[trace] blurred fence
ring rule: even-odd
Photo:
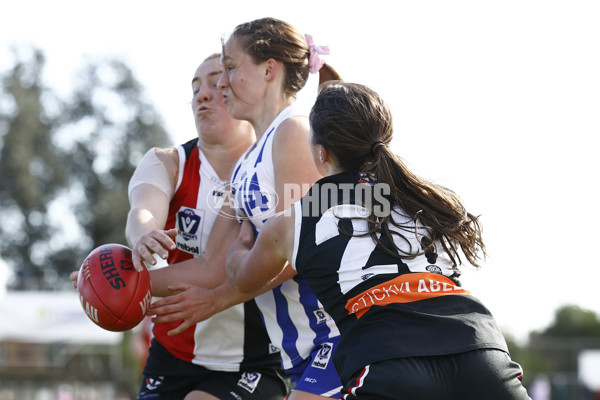
[[[600,400],[600,338],[540,337],[535,337],[530,341],[525,349],[529,360],[533,359],[532,365],[536,365],[538,369],[530,368],[525,370],[525,383],[533,400]]]
[[[140,379],[138,365],[131,362],[130,345],[132,335],[105,331],[92,323],[83,312],[77,296],[74,292],[8,292],[0,296],[0,381],[0,400],[54,400],[131,399]]]

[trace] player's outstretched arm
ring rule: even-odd
[[[276,287],[297,274],[289,265],[278,277],[267,285],[253,293],[243,293],[238,290],[227,281],[215,288],[209,289],[182,283],[174,285],[169,289],[179,293],[158,300],[151,305],[148,314],[158,316],[151,319],[155,323],[164,323],[184,320],[179,326],[167,334],[172,335],[179,334],[195,324],[208,318],[217,313],[235,305],[245,302]]]
[[[172,295],[178,291],[173,289],[176,285],[182,283],[209,289],[217,287],[227,280],[225,265],[228,249],[239,233],[240,225],[237,220],[233,218],[233,210],[228,205],[224,205],[212,228],[203,257],[191,259],[164,267],[150,270],[153,296],[162,297]]]
[[[164,230],[168,215],[170,202],[175,192],[178,172],[178,155],[177,150],[172,148],[168,149],[152,148],[144,155],[137,166],[129,182],[128,193],[130,204],[130,210],[127,217],[125,232],[128,243],[132,250],[132,257],[135,269],[139,271],[145,268],[143,261],[150,265],[156,265],[155,254],[164,259],[168,257],[168,252],[176,248],[174,240],[177,230]]]
[[[293,247],[293,215],[280,214],[272,217],[266,222],[256,240],[253,229],[248,221],[244,221],[239,234],[234,243],[229,248],[226,265],[229,282],[242,293],[252,293],[264,287],[280,275],[286,266],[288,259],[291,255]]]

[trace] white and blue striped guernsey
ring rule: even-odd
[[[262,314],[272,343],[280,347],[283,367],[289,369],[296,366],[306,359],[316,346],[332,337],[338,336],[339,332],[335,324],[311,290],[304,279],[296,276],[270,291],[259,296],[255,300]],[[276,212],[277,200],[272,152],[273,138],[278,127],[285,119],[302,114],[292,105],[283,110],[274,120],[258,142],[241,157],[234,170],[231,184],[233,205],[238,217],[249,217],[257,234],[266,220]]]

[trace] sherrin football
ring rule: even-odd
[[[141,272],[136,271],[133,266],[131,248],[118,244],[105,244],[94,249],[84,260],[80,269],[77,282],[77,288],[82,306],[87,316],[97,325],[106,330],[119,332],[128,330],[139,324],[145,316],[152,298],[149,272],[145,269]]]

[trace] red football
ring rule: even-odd
[[[95,249],[86,257],[79,271],[77,286],[81,303],[86,314],[95,324],[109,331],[126,331],[136,326],[142,321],[151,302],[151,288],[149,272],[145,269],[141,272],[136,271],[133,266],[131,248],[118,244],[106,244]]]

